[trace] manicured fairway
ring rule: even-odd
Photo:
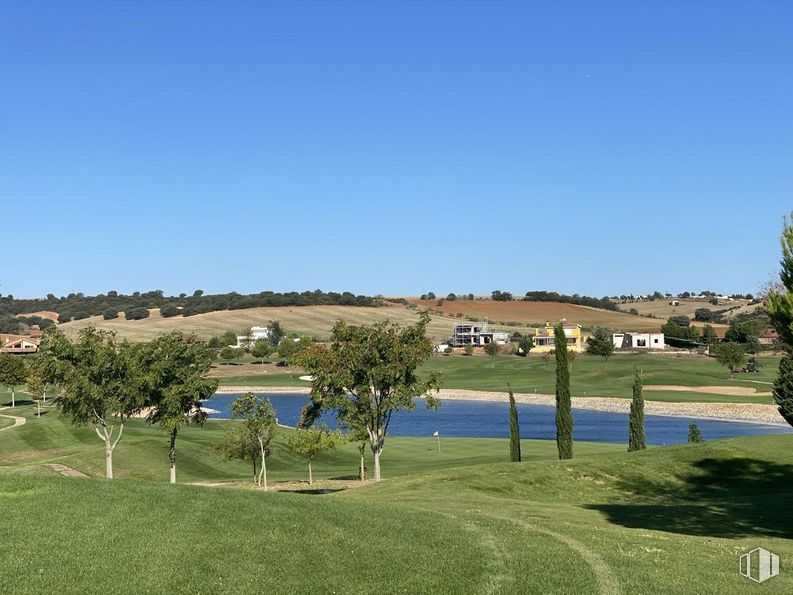
[[[793,558],[793,524],[787,506],[793,494],[793,436],[756,437],[627,453],[620,447],[605,447],[599,452],[577,444],[577,451],[590,453],[570,461],[554,460],[554,443],[524,442],[524,450],[537,457],[521,464],[503,463],[507,441],[462,440],[451,443],[449,459],[432,459],[432,440],[389,439],[386,482],[323,496],[166,484],[164,435],[135,426],[117,466],[127,474],[160,480],[77,478],[41,476],[44,460],[82,465],[100,455],[87,431],[71,434],[57,420],[45,418],[36,426],[33,420],[0,436],[2,523],[0,591],[105,593],[109,592],[426,593],[744,593],[758,588],[737,575],[738,555],[761,544],[781,557],[782,574],[766,587],[776,593],[793,591],[793,573],[785,573]],[[180,447],[181,478],[227,477],[224,465],[202,461],[219,427],[187,432]],[[339,474],[354,464],[354,452],[328,458],[316,467]],[[302,464],[275,456],[282,476],[299,474]]]
[[[29,474],[55,474],[46,464],[62,464],[89,475],[100,477],[104,475],[104,457],[103,444],[91,428],[74,428],[53,409],[47,409],[41,419],[35,417],[35,410],[31,405],[15,408],[14,414],[28,417],[28,424],[0,433],[0,471]],[[434,439],[389,437],[382,457],[384,477],[396,477],[419,472],[472,464],[494,464],[508,460],[508,445],[505,439],[444,438],[440,455]],[[180,482],[248,481],[252,474],[251,465],[240,461],[225,461],[220,459],[213,449],[229,421],[208,421],[203,428],[186,428],[180,431],[177,443],[177,475]],[[132,420],[128,425],[114,456],[114,474],[116,478],[129,478],[165,481],[168,475],[167,436],[165,432],[140,420]],[[313,464],[314,478],[354,478],[357,472],[358,454],[355,444],[344,444],[332,453],[318,457]],[[282,430],[274,443],[272,456],[268,460],[268,474],[272,481],[304,480],[307,474],[305,462],[288,451],[285,444],[287,430]],[[525,458],[551,458],[556,456],[555,442],[540,440],[524,440]],[[624,446],[600,443],[578,443],[577,452],[582,455],[623,451]],[[371,454],[367,452],[367,464],[371,466]]]
[[[634,368],[643,370],[643,381],[647,385],[717,386],[753,388],[760,393],[770,393],[777,370],[778,357],[759,357],[764,366],[759,373],[735,374],[731,380],[727,371],[712,358],[685,356],[639,354],[635,355],[615,355],[606,363],[600,358],[580,354],[573,362],[571,380],[572,395],[577,397],[598,396],[631,397]],[[436,356],[424,368],[443,372],[443,388],[481,390],[506,392],[508,383],[518,392],[553,394],[555,380],[553,359],[546,362],[540,355],[523,358],[507,355],[495,357]],[[647,390],[644,395],[647,400],[670,401],[773,403],[769,395],[754,396]],[[223,385],[244,386],[311,386],[296,375],[263,375],[227,377],[220,380]]]

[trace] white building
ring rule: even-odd
[[[250,328],[250,334],[247,335],[237,336],[237,348],[249,349],[258,341],[264,339],[268,339],[270,335],[270,328],[255,326]]]
[[[612,337],[613,342],[616,349],[637,349],[660,350],[665,349],[664,333],[615,333]]]
[[[489,330],[486,321],[484,324],[476,323],[467,323],[455,324],[453,327],[453,333],[451,341],[453,347],[463,347],[467,345],[482,346],[492,342],[500,345],[504,345],[510,343],[510,334],[502,331]]]

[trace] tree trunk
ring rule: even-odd
[[[12,402],[12,407],[15,407],[15,392],[13,386],[11,390]]]
[[[252,457],[253,467],[253,482],[255,488],[257,485],[257,475],[256,460],[256,456]]]
[[[105,446],[106,468],[106,479],[113,479],[113,465],[112,458],[113,452],[113,448],[109,435],[105,440]]]
[[[169,451],[170,473],[170,483],[175,485],[176,481],[176,468],[175,447],[175,443],[178,430],[175,428],[171,430],[170,439]]]
[[[374,466],[374,481],[377,482],[381,481],[381,476],[380,455],[382,451],[382,447],[373,448]]]
[[[312,465],[312,462],[310,458],[308,461],[309,481],[309,485],[313,485]]]
[[[360,480],[365,483],[366,480],[365,456],[365,444],[360,447]]]
[[[267,483],[266,460],[266,453],[261,438],[259,441],[262,459],[262,463],[259,480],[259,487],[263,487],[265,492],[267,490]]]

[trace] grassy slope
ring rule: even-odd
[[[0,463],[5,467],[0,494],[3,503],[4,539],[0,540],[0,590],[99,592],[103,590],[171,592],[199,591],[336,592],[609,592],[732,593],[757,587],[737,577],[737,554],[761,544],[782,556],[783,574],[768,585],[777,593],[793,590],[793,575],[784,571],[793,555],[793,522],[787,512],[792,492],[793,436],[759,437],[627,453],[598,445],[600,455],[577,443],[575,461],[553,461],[554,443],[526,441],[523,449],[537,458],[520,464],[500,463],[507,453],[506,440],[464,440],[443,442],[450,459],[438,459],[431,440],[389,439],[384,462],[388,480],[380,485],[322,497],[165,485],[165,435],[137,425],[121,443],[117,465],[118,473],[159,479],[163,481],[76,479],[39,476],[41,457],[101,473],[101,448],[87,430],[75,431],[51,414],[5,433],[0,442]],[[207,429],[185,431],[179,443],[180,480],[245,476],[245,466],[212,462],[208,449],[222,424],[211,424]],[[317,473],[340,474],[355,466],[355,453],[348,450],[318,462]],[[277,476],[301,474],[303,465],[278,454],[271,466]]]
[[[781,555],[783,573],[767,586],[778,593],[793,591],[793,573],[784,573],[793,555],[793,521],[787,511],[793,488],[789,480],[793,471],[793,436],[746,438],[559,462],[540,461],[521,464],[438,472],[343,494],[342,498],[405,502],[428,511],[455,515],[461,522],[480,523],[485,532],[500,524],[499,538],[508,548],[516,532],[525,545],[519,550],[536,562],[529,569],[538,585],[548,580],[547,590],[571,592],[578,589],[571,576],[580,570],[594,575],[603,591],[681,593],[726,593],[749,592],[757,586],[737,577],[737,555],[761,545]],[[569,557],[558,559],[546,548],[549,540],[567,547]],[[504,591],[519,591],[520,584],[505,582]]]
[[[7,431],[0,435],[0,470],[18,474],[53,474],[45,465],[49,463],[59,463],[93,476],[104,476],[104,453],[102,443],[91,429],[74,427],[53,409],[48,409],[41,419],[34,418],[35,407],[28,405],[14,409],[13,414],[28,417],[27,425]],[[412,473],[462,465],[499,463],[507,457],[508,445],[503,439],[465,439],[443,438],[442,454],[438,454],[435,440],[390,437],[382,458],[385,477],[396,477]],[[251,474],[251,466],[241,461],[221,461],[212,450],[229,422],[208,421],[203,428],[186,428],[180,431],[177,443],[177,461],[178,479],[183,482],[248,480]],[[114,457],[114,473],[117,478],[167,480],[167,433],[134,419],[128,425]],[[330,454],[318,457],[314,463],[314,475],[316,479],[348,477],[355,474],[358,462],[357,451],[354,444],[346,444]],[[305,462],[288,452],[285,446],[286,429],[274,441],[274,454],[268,460],[268,475],[272,481],[303,480],[307,474]],[[555,455],[555,445],[547,441],[524,441],[528,456],[544,459]],[[603,443],[581,443],[581,454],[612,452],[622,447]]]
[[[713,359],[701,357],[637,354],[613,356],[606,365],[601,358],[582,355],[576,358],[572,366],[571,388],[574,396],[604,396],[631,397],[634,367],[642,368],[645,385],[730,386],[755,388],[760,393],[770,392],[778,364],[778,358],[770,357],[759,358],[765,365],[758,374],[736,374],[734,379],[729,379],[727,371]],[[547,363],[540,357],[499,356],[495,358],[455,356],[451,357],[438,356],[432,359],[424,368],[442,371],[444,388],[473,389],[495,391],[506,391],[508,382],[518,392],[553,394],[555,380],[553,359]],[[771,396],[740,396],[683,392],[645,391],[644,397],[649,400],[676,401],[772,403]],[[222,378],[222,384],[240,386],[270,385],[275,386],[310,386],[295,375],[233,376]]]

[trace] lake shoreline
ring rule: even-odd
[[[682,417],[707,420],[746,423],[785,427],[789,425],[782,420],[775,405],[765,404],[738,403],[682,402],[664,402],[645,399],[645,414],[672,417]],[[629,413],[631,400],[627,398],[605,397],[572,397],[572,408],[615,413]],[[508,402],[508,393],[459,389],[441,389],[438,396],[442,400],[493,402]],[[230,394],[250,392],[263,393],[284,393],[309,394],[309,387],[261,386],[222,386],[216,392],[220,394]],[[555,396],[546,394],[515,393],[515,399],[517,403],[555,406]]]

